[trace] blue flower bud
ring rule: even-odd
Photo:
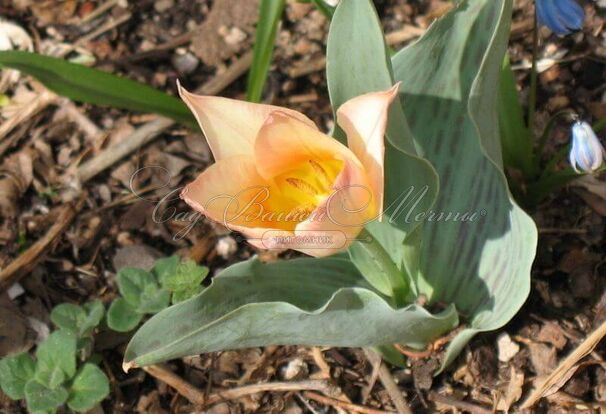
[[[580,172],[579,169],[587,173],[591,173],[597,170],[603,164],[606,153],[598,138],[590,125],[586,122],[576,121],[572,128],[572,147],[569,156],[570,163],[576,172]]]
[[[559,35],[565,35],[578,30],[582,29],[584,20],[584,9],[574,0],[536,0],[536,8],[537,18],[539,23],[546,26]]]

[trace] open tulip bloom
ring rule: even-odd
[[[332,18],[327,47],[327,84],[336,122],[332,137],[324,133],[305,115],[289,109],[217,97],[193,95],[180,87],[180,95],[195,115],[216,160],[182,191],[181,197],[197,212],[240,233],[259,249],[295,249],[302,257],[264,263],[255,257],[230,266],[214,275],[211,283],[198,296],[165,309],[147,321],[133,337],[125,353],[125,368],[205,352],[271,345],[301,345],[373,347],[400,364],[395,344],[420,350],[447,336],[441,367],[449,365],[474,335],[503,327],[521,307],[530,291],[530,268],[536,252],[536,226],[512,199],[503,170],[497,111],[497,85],[509,35],[513,0],[465,0],[436,22],[418,41],[390,57],[372,0],[340,0]]]
[[[349,148],[318,130],[315,124],[303,114],[289,109],[216,97],[194,95],[180,87],[181,96],[195,115],[207,139],[216,162],[183,190],[181,197],[191,206],[211,219],[245,235],[250,243],[259,248],[292,248],[316,257],[329,255],[348,247],[367,223],[379,217],[382,208],[384,188],[384,137],[389,106],[397,94],[397,85],[386,91],[366,94],[352,99],[341,106],[337,113],[337,121],[346,133]]]

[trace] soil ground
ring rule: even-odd
[[[193,225],[186,219],[157,220],[169,210],[159,199],[188,182],[213,161],[200,133],[173,126],[123,161],[87,180],[77,216],[20,281],[21,291],[14,288],[0,298],[0,355],[30,348],[49,332],[49,309],[61,302],[83,303],[99,297],[107,305],[116,295],[115,273],[119,267],[152,263],[155,258],[173,254],[192,257],[211,269],[211,274],[257,253],[272,261],[272,253],[258,252],[218,226],[202,220]],[[531,212],[540,230],[539,248],[532,274],[532,291],[526,305],[503,330],[477,336],[447,371],[432,378],[437,359],[412,359],[406,368],[389,367],[389,372],[414,412],[490,413],[495,410],[515,412],[536,381],[550,372],[606,318],[605,216],[606,212],[606,185],[598,180],[578,182],[552,195]],[[220,76],[251,49],[257,6],[256,0],[104,0],[100,1],[0,0],[0,16],[26,29],[35,51],[64,56],[135,79],[175,94],[177,79],[191,89]],[[126,374],[121,369],[122,353],[129,336],[103,331],[97,343],[113,391],[99,409],[107,413],[266,413],[395,412],[393,399],[378,378],[378,363],[358,349],[316,349],[304,347],[274,347],[203,355],[171,362],[167,367],[204,393],[261,382],[330,379],[340,389],[339,400],[348,399],[355,407],[339,407],[307,392],[262,392],[199,409],[171,387],[138,369]],[[80,163],[123,139],[154,116],[74,103],[52,96],[44,98],[44,88],[27,76],[12,77],[0,86],[11,103],[0,107],[0,129],[29,108],[36,109],[0,136],[0,269],[9,265],[48,231],[75,193],[67,190],[70,175]],[[583,31],[563,38],[541,30],[537,132],[557,112],[571,108],[590,121],[606,117],[604,12],[597,2],[584,1],[587,18]],[[266,102],[299,110],[328,130],[332,121],[323,66],[328,22],[312,5],[289,2],[278,37],[276,51],[264,96]],[[596,347],[567,381],[533,408],[540,413],[606,412],[606,344]],[[391,45],[397,50],[417,38],[431,21],[446,11],[450,2],[433,0],[381,0],[375,2]],[[528,97],[533,5],[530,0],[517,0],[510,49],[523,103]],[[558,124],[548,139],[547,154],[554,154],[569,142],[569,125]],[[222,89],[222,96],[245,99],[245,75]],[[13,413],[25,412],[22,406],[0,394],[0,412]],[[171,203],[180,211],[188,211],[184,203]]]

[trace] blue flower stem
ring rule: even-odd
[[[539,30],[536,11],[536,5],[535,8],[534,16],[533,37],[532,64],[530,76],[530,87],[528,107],[528,126],[531,136],[534,137],[535,119],[537,96],[537,85],[538,75],[537,66],[539,43]],[[535,162],[537,165],[540,161],[540,154],[535,155]]]

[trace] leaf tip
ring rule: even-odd
[[[122,368],[125,373],[128,373],[131,368],[136,368],[138,367],[135,361],[124,361],[122,365]]]

